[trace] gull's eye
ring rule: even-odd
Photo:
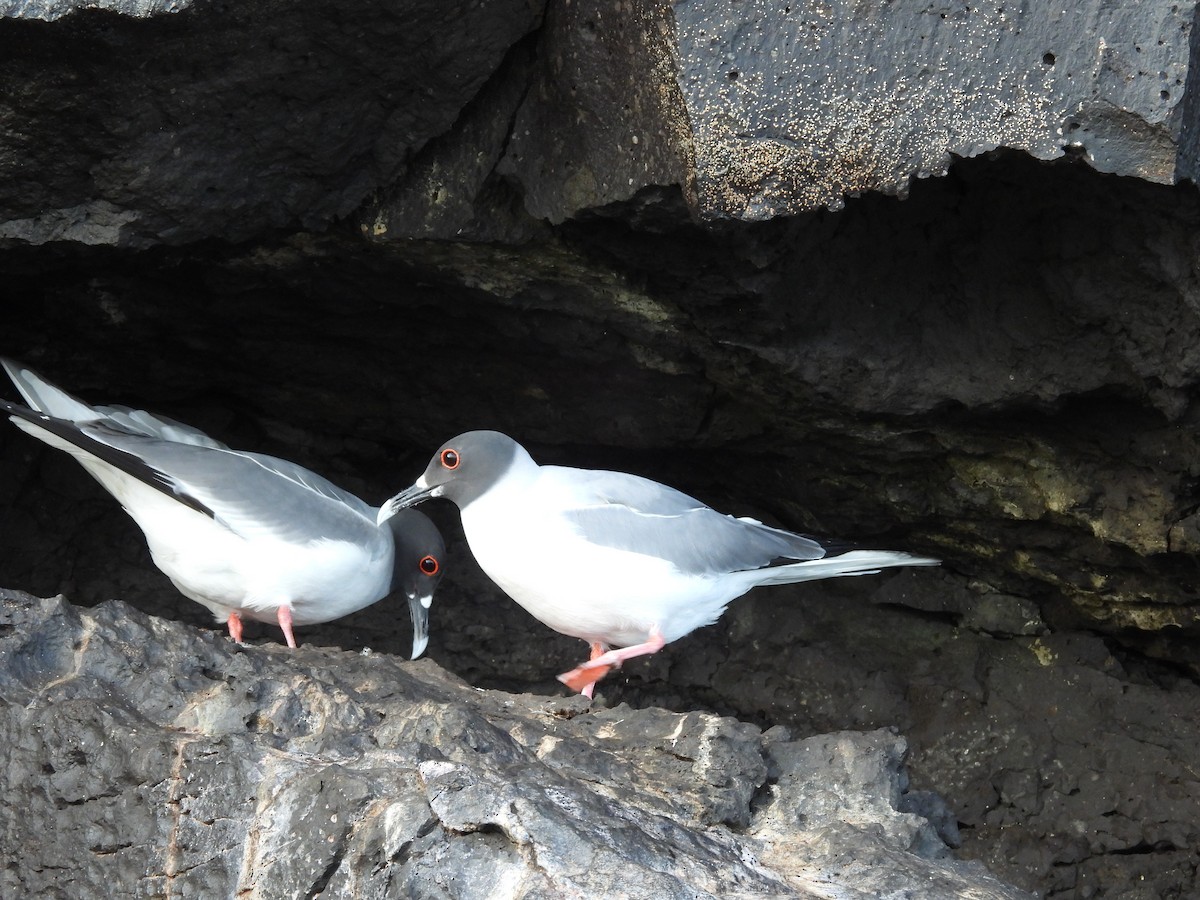
[[[436,575],[441,568],[437,559],[431,555],[427,555],[420,560],[419,565],[420,570],[426,575],[431,576]]]
[[[458,452],[451,448],[447,448],[442,451],[440,455],[440,461],[442,466],[448,470],[454,470],[460,465],[460,456]]]

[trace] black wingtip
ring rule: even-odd
[[[180,503],[210,518],[217,518],[212,510],[196,498],[179,491],[169,475],[149,465],[137,455],[105,443],[89,435],[73,422],[56,418],[9,401],[0,400],[0,407],[11,416],[23,419],[79,448],[89,454],[157,490]],[[104,429],[103,423],[94,423],[93,428]],[[125,435],[137,439],[138,435]]]

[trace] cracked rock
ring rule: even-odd
[[[430,662],[408,663],[383,654],[236,645],[215,634],[142,614],[116,601],[85,612],[63,601],[4,591],[0,635],[0,739],[7,755],[0,773],[0,831],[8,864],[0,878],[6,896],[366,896],[545,897],[584,894],[638,898],[750,896],[867,898],[911,890],[929,898],[977,897],[1009,900],[1029,896],[990,877],[978,863],[957,862],[925,817],[903,810],[905,740],[891,732],[843,733],[791,742],[781,728],[766,734],[747,724],[709,714],[591,707],[585,701],[473,690]]]

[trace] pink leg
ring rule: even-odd
[[[660,650],[666,644],[657,626],[651,628],[648,640],[644,643],[603,653],[571,671],[558,676],[558,680],[582,694],[588,685],[592,685],[606,674],[609,669],[635,657],[652,654]]]
[[[606,645],[600,642],[592,642],[590,656],[590,660],[594,660],[605,653],[608,649]],[[589,699],[592,699],[596,681],[605,674],[607,674],[607,667],[596,679],[588,683],[580,692]]]
[[[277,619],[286,639],[288,647],[295,649],[297,645],[292,630],[292,613],[289,607],[281,605],[277,610]]]
[[[242,643],[243,625],[239,614],[235,611],[231,611],[228,616],[227,621],[227,625],[230,636],[236,643]]]

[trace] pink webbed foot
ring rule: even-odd
[[[584,664],[569,672],[561,674],[556,678],[573,690],[591,699],[593,695],[596,682],[605,676],[612,667],[607,665],[589,668]]]
[[[292,612],[290,608],[286,606],[280,606],[277,610],[277,617],[278,623],[282,630],[289,648],[295,649],[297,646],[293,633],[292,626]]]
[[[595,650],[599,645],[593,645],[593,652],[591,660],[568,672],[559,675],[557,679],[572,689],[590,696],[596,682],[602,678],[613,668],[632,658],[652,654],[665,647],[665,641],[657,625],[650,629],[648,640],[640,644],[596,654]]]
[[[575,688],[571,685],[575,689],[590,700],[593,696],[596,682],[608,672],[608,668],[604,668],[593,680],[586,682],[582,688]],[[600,642],[592,642],[589,660],[594,660],[603,654],[608,649],[606,645]],[[581,672],[577,668],[574,672]],[[566,673],[569,675],[574,673]]]
[[[231,639],[240,644],[242,643],[243,625],[239,614],[235,611],[230,611],[226,622]]]

